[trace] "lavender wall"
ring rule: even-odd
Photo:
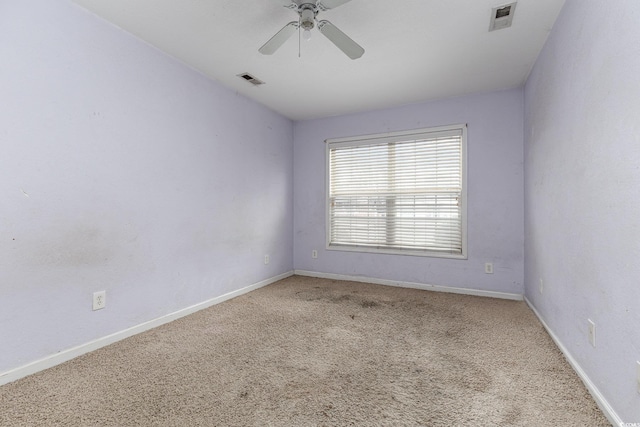
[[[568,0],[526,85],[525,148],[526,240],[526,295],[555,334],[616,412],[626,422],[640,422],[640,397],[636,382],[636,361],[640,359],[640,198],[640,55],[640,4],[635,0]],[[596,323],[596,348],[592,348],[588,341],[588,317]],[[543,293],[539,291],[540,278],[544,284]]]
[[[423,284],[523,294],[523,94],[521,89],[463,97],[359,114],[294,123],[294,269],[316,272],[366,277]],[[461,260],[427,257],[331,251],[325,250],[325,139],[446,125],[468,123],[468,260]],[[484,274],[484,262],[493,262],[495,275]],[[311,254],[314,249],[318,250],[318,259],[312,259]]]
[[[0,196],[0,373],[18,366],[277,275],[292,270],[292,122],[228,90],[72,4],[61,0],[0,1]],[[107,308],[91,312],[92,292],[107,290]],[[271,264],[263,265],[263,254],[270,254]]]

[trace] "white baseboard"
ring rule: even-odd
[[[54,354],[0,374],[0,385],[6,384],[35,373],[52,367],[82,355],[143,332],[220,303],[294,275],[293,270],[279,275],[191,306],[132,327]]]
[[[533,304],[525,296],[524,300],[538,318],[547,332],[555,343],[584,384],[594,399],[609,421],[616,427],[624,425],[622,420],[608,402],[596,386],[591,380],[576,360],[562,343],[557,336],[544,320]]]
[[[410,282],[398,281],[360,276],[353,276],[329,273],[324,273],[301,270],[294,270],[294,274],[304,276],[340,280],[361,282],[400,287],[459,294],[488,297],[520,301],[523,301],[523,295],[508,293],[473,289],[450,287]]]

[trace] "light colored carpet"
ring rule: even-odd
[[[104,348],[48,370],[0,387],[0,426],[49,425],[276,426],[564,426],[606,426],[610,425],[528,307],[519,302],[295,276]]]

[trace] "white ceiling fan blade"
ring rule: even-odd
[[[270,55],[274,53],[279,48],[283,45],[286,40],[290,38],[292,34],[296,31],[299,25],[297,21],[292,21],[287,24],[259,49],[259,52],[265,55]]]
[[[323,35],[324,35],[351,59],[358,59],[364,54],[365,50],[340,30],[328,21],[323,20],[318,23],[318,28]]]
[[[297,5],[294,0],[275,0],[283,5],[284,7],[292,9],[297,9],[298,6]]]
[[[319,0],[317,4],[319,9],[322,10],[327,10],[335,8],[344,4],[352,0]]]

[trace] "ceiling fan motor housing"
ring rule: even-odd
[[[317,14],[317,7],[312,3],[306,3],[300,5],[299,9],[300,19],[300,25],[303,30],[310,30],[314,28],[315,22],[315,17]]]

